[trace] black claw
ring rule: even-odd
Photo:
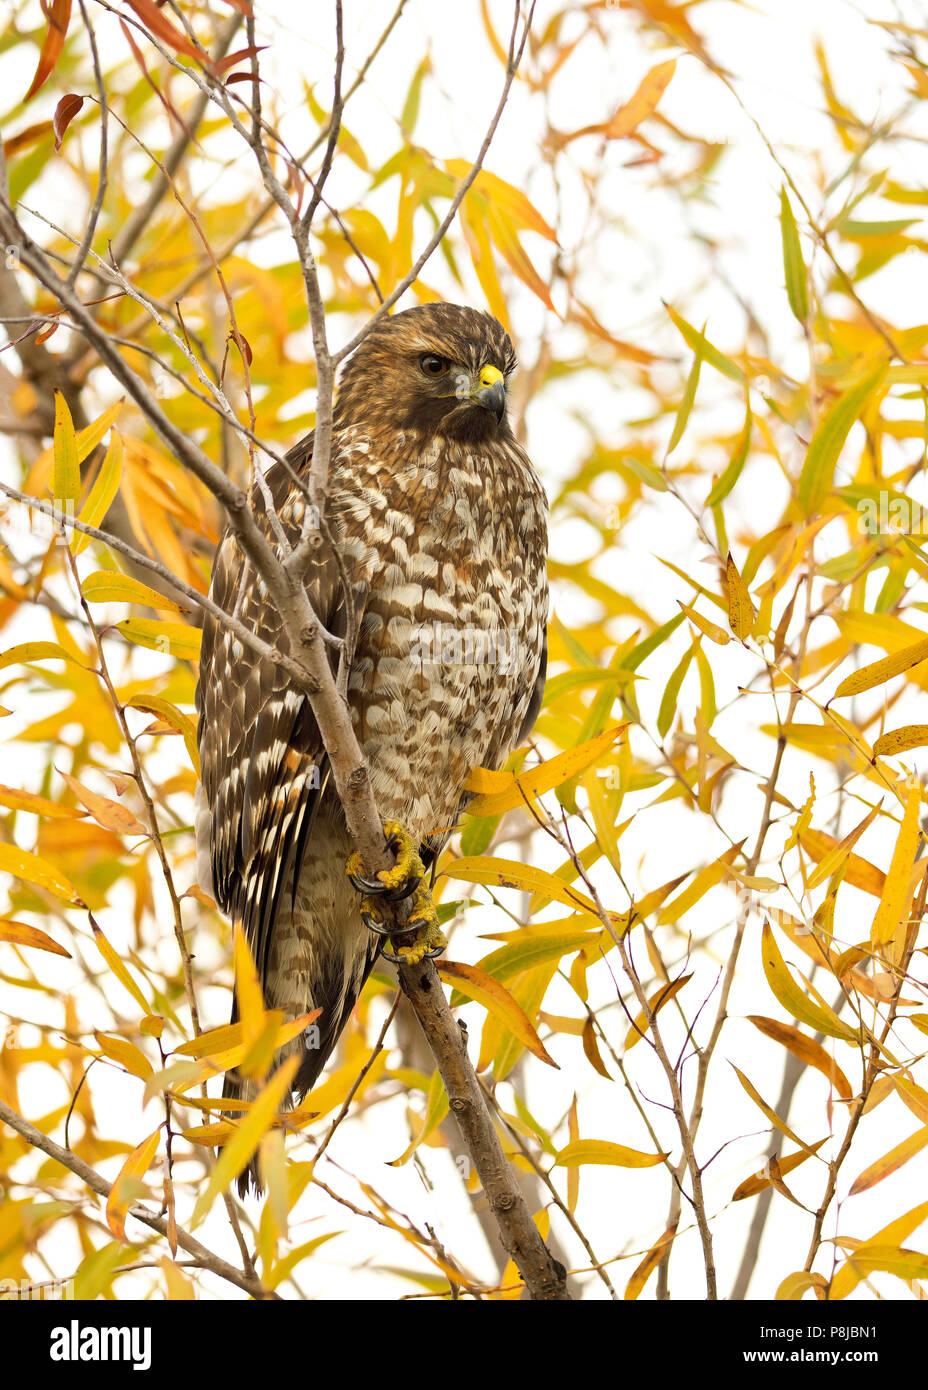
[[[347,876],[353,887],[360,893],[366,895],[378,895],[387,892],[385,885],[379,880],[372,880],[349,872]]]
[[[396,903],[402,901],[413,894],[421,882],[421,876],[410,877],[402,886],[390,888],[380,880],[369,879],[348,872],[347,876],[353,887],[362,895],[382,897],[389,903]]]

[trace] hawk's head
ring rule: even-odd
[[[429,303],[384,318],[363,341],[344,368],[340,380],[337,413],[339,424],[358,424],[373,428],[417,431],[424,436],[438,435],[468,443],[477,443],[510,432],[505,410],[507,382],[517,363],[509,335],[494,316],[470,308],[443,303]]]

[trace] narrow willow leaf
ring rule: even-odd
[[[670,441],[667,448],[667,456],[673,452],[683,435],[696,398],[702,361],[701,354],[697,351],[688,377],[683,396],[676,418]]]
[[[808,1147],[765,1101],[744,1073],[732,1063],[734,1069],[742,1086],[753,1101],[772,1124],[777,1129],[803,1150]]]
[[[0,941],[8,941],[18,946],[44,950],[54,954],[70,958],[70,953],[44,932],[37,928],[11,919],[0,918]]]
[[[141,1180],[147,1171],[156,1152],[160,1136],[160,1128],[150,1135],[128,1155],[111,1189],[106,1203],[106,1217],[109,1228],[119,1240],[125,1240],[125,1222],[130,1204],[142,1194]]]
[[[632,1274],[625,1289],[624,1300],[629,1301],[636,1300],[644,1288],[650,1276],[662,1261],[675,1236],[677,1223],[675,1221],[661,1236],[648,1252]]]
[[[782,186],[780,201],[780,224],[786,287],[790,307],[797,320],[805,327],[809,312],[807,276],[797,227],[785,186]]]
[[[851,1186],[850,1195],[856,1195],[874,1186],[895,1172],[928,1145],[928,1126],[924,1126],[878,1159],[860,1174]]]
[[[859,1033],[840,1020],[830,1007],[816,1004],[797,986],[780,953],[769,923],[765,923],[763,931],[762,955],[764,972],[771,989],[780,1004],[794,1017],[828,1036],[832,1036],[851,1043],[859,1043]]]
[[[439,959],[436,967],[441,978],[453,983],[456,989],[480,1004],[503,1023],[512,1034],[540,1060],[558,1070],[558,1065],[546,1050],[530,1020],[508,990],[495,979],[476,967]]]
[[[200,630],[185,624],[151,619],[126,619],[114,624],[115,628],[136,644],[175,656],[195,661],[199,659],[202,634]]]
[[[82,590],[88,602],[121,602],[142,604],[151,608],[182,612],[180,605],[132,577],[111,571],[95,571],[82,582]]]
[[[652,1020],[664,1006],[681,990],[692,977],[691,973],[664,985],[649,998],[648,1003]],[[626,1036],[624,1045],[626,1053],[644,1037],[651,1026],[647,1011],[641,1010],[635,1019]]]
[[[123,450],[121,436],[113,431],[107,451],[93,486],[78,519],[87,525],[99,529],[118,491],[121,479]],[[90,542],[92,537],[75,529],[70,547],[73,554],[78,555]]]
[[[740,477],[745,465],[750,451],[753,417],[748,404],[744,428],[729,463],[710,491],[705,503],[706,507],[711,508],[719,504],[730,494]]]
[[[517,775],[509,773],[496,773],[488,782],[485,769],[476,769],[467,780],[466,788],[480,792],[467,807],[469,814],[479,816],[493,816],[529,805],[534,798],[559,786],[587,768],[605,754],[617,741],[625,737],[627,726],[621,724],[537,766]]]
[[[739,1201],[758,1194],[767,1188],[774,1185],[774,1179],[768,1165],[758,1173],[753,1174],[738,1186],[732,1196],[732,1201]],[[777,1167],[780,1176],[792,1171],[813,1156],[827,1140],[823,1139],[796,1154],[777,1159]]]
[[[906,725],[882,735],[873,744],[874,756],[893,756],[928,744],[928,725]]]
[[[677,707],[681,687],[693,658],[695,647],[691,645],[672,673],[665,688],[658,713],[657,724],[658,732],[661,739],[665,738],[672,724]]]
[[[859,694],[882,684],[912,667],[928,660],[928,638],[899,650],[880,660],[862,667],[842,681],[835,694],[835,698]]]
[[[727,564],[729,623],[735,636],[743,640],[750,635],[754,623],[755,613],[750,594],[729,551]]]
[[[874,821],[882,805],[882,801],[873,808],[862,821],[831,850],[823,857],[807,879],[806,887],[809,891],[832,876],[847,859],[853,846]]]
[[[718,625],[705,618],[691,607],[677,600],[680,607],[686,616],[698,629],[704,635],[718,645],[723,646],[728,644],[731,640],[731,635]]]
[[[673,322],[691,348],[718,371],[740,384],[745,380],[744,374],[736,364],[723,354],[701,333],[684,320],[666,301],[664,306]]]
[[[886,363],[844,394],[820,422],[812,438],[800,475],[798,487],[799,499],[807,515],[818,511],[831,489],[835,467],[850,430],[867,404],[883,384],[889,365]]]
[[[894,942],[896,948],[892,953],[897,964],[901,957],[900,945],[904,945],[908,926],[907,916],[911,893],[911,874],[920,838],[919,822],[921,805],[921,787],[916,785],[907,790],[904,814],[880,902],[873,920],[870,937],[871,943],[878,951]]]
[[[255,1100],[250,1110],[223,1148],[210,1176],[209,1182],[196,1203],[191,1223],[194,1227],[205,1217],[217,1195],[226,1189],[245,1168],[255,1153],[262,1137],[275,1122],[278,1111],[291,1088],[300,1057],[294,1054],[284,1060]]]
[[[666,1153],[643,1153],[609,1141],[579,1140],[569,1144],[559,1151],[555,1161],[556,1165],[568,1167],[587,1164],[598,1164],[637,1168],[654,1166],[664,1161],[670,1156]]]
[[[0,843],[0,872],[6,872],[24,881],[47,891],[64,902],[79,906],[84,904],[76,890],[58,869],[41,857],[20,849],[14,844]]]
[[[785,1277],[779,1285],[774,1296],[776,1301],[798,1301],[802,1299],[804,1293],[811,1288],[820,1290],[824,1293],[828,1288],[828,1284],[823,1275],[814,1272],[802,1271],[797,1271]]]
[[[63,510],[63,503],[77,503],[80,492],[80,475],[74,426],[69,408],[64,397],[60,392],[55,392],[53,500],[56,507]]]

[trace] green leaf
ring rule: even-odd
[[[881,367],[869,375],[843,395],[818,425],[813,436],[801,471],[798,488],[800,501],[806,513],[810,515],[820,508],[831,488],[835,467],[850,430],[871,398],[883,384],[888,370],[888,362],[884,362]]]
[[[714,485],[706,499],[705,505],[710,508],[715,506],[728,496],[739,479],[749,455],[753,417],[748,404],[744,427],[729,464]]]
[[[682,437],[694,403],[698,386],[702,361],[701,353],[697,350],[688,378],[667,451],[668,456],[673,452]],[[661,479],[663,486],[662,490],[666,490],[666,483]]]
[[[781,190],[780,224],[786,287],[790,307],[797,320],[805,327],[809,312],[807,276],[797,227],[785,186]]]

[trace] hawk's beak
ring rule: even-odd
[[[506,403],[506,394],[503,373],[496,367],[489,364],[483,367],[479,375],[479,384],[472,394],[474,401],[495,415],[498,423],[502,420]]]

